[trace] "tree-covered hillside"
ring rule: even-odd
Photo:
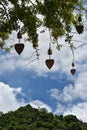
[[[64,117],[61,115],[59,116],[51,114],[53,113],[48,113],[46,109],[42,108],[44,109],[37,109],[33,108],[29,105],[27,105],[27,106],[19,108],[19,109],[15,111],[16,112],[11,111],[7,113],[2,115],[0,118],[0,130],[87,130],[87,124],[85,123],[84,123],[76,118],[76,116],[70,115],[68,115]]]

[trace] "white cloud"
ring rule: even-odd
[[[47,112],[52,112],[52,111],[51,107],[46,104],[43,102],[39,100],[33,100],[35,101],[31,101],[29,104],[33,107],[38,109],[39,108],[47,108],[45,109],[49,111]]]
[[[87,114],[86,116],[87,110],[87,102],[80,102],[82,103],[72,104],[68,104],[67,106],[63,105],[65,104],[57,103],[56,109],[54,113],[55,114],[60,115],[58,114],[63,114],[65,116],[66,115],[70,115],[71,114],[77,116],[77,118],[83,121],[83,122],[87,122]]]
[[[10,86],[9,85],[2,82],[0,82],[0,111],[5,112],[3,113],[7,113],[7,112],[12,110],[13,111],[17,110],[19,107],[24,106],[28,104],[29,104],[33,107],[38,109],[39,108],[47,108],[45,109],[49,111],[47,112],[52,112],[52,111],[51,107],[46,104],[43,102],[39,100],[38,99],[30,102],[29,103],[24,101],[23,98],[18,99],[17,96],[18,94],[23,95],[22,91],[20,87],[16,88],[14,88]]]
[[[15,110],[21,106],[24,105],[24,101],[22,100],[20,101],[16,98],[17,94],[22,94],[20,86],[19,88],[14,88],[9,86],[9,85],[2,82],[0,82],[0,111],[4,112],[5,113],[11,110]]]
[[[54,88],[49,91],[51,96],[55,101],[56,99],[57,104],[56,109],[54,113],[57,114],[65,114],[63,115],[71,114],[75,115],[80,119],[83,121],[87,122],[87,115],[86,117],[87,109],[87,77],[86,79],[87,75],[87,72],[80,72],[76,78],[73,82],[74,82],[72,86],[72,84],[70,84],[67,86],[66,86],[61,90],[60,90],[56,88]]]
[[[49,91],[52,97],[58,101],[65,102],[69,102],[73,100],[73,89],[74,89],[72,85],[70,85],[65,87],[63,88],[65,89],[61,90],[54,88]]]
[[[57,103],[56,110],[54,112],[54,114],[60,115],[58,114],[63,114],[66,109],[66,107],[60,103]]]
[[[68,85],[70,86],[66,86],[62,89],[64,90],[60,90],[56,88],[51,89],[50,92],[51,96],[55,99],[62,102],[71,102],[69,101],[73,102],[72,101],[77,99],[86,100],[87,100],[87,81],[86,76],[87,78],[87,73],[85,72],[81,72],[83,73],[80,73],[76,79],[75,78],[74,85],[70,84]]]
[[[87,110],[87,102],[83,102],[81,103],[80,103],[73,105],[72,106],[67,108],[67,109],[64,113],[64,115],[72,114],[75,115],[81,120],[85,122],[87,122],[87,114],[86,116]]]
[[[78,97],[82,99],[83,100],[87,100],[87,77],[86,79],[87,75],[87,72],[83,72],[79,73],[78,77],[75,82],[75,88],[74,93],[76,94],[75,98],[76,96],[78,99]]]

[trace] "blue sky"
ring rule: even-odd
[[[51,70],[48,69],[45,64],[45,60],[48,59],[47,50],[48,50],[50,39],[49,34],[46,30],[45,34],[40,34],[39,39],[39,48],[40,60],[36,60],[30,63],[30,61],[36,58],[36,54],[34,49],[32,48],[32,44],[27,42],[27,40],[25,43],[26,36],[23,36],[22,42],[26,45],[25,46],[24,50],[20,56],[16,53],[15,49],[12,49],[10,54],[7,53],[2,50],[0,50],[0,111],[7,112],[11,110],[15,110],[19,108],[21,106],[25,106],[26,104],[30,104],[34,107],[36,108],[40,107],[40,108],[44,107],[49,111],[59,115],[60,114],[66,115],[69,114],[73,114],[77,116],[80,119],[86,122],[87,122],[87,117],[85,113],[87,113],[87,78],[86,80],[87,74],[87,43],[87,32],[84,28],[84,33],[79,35],[80,34],[75,34],[73,38],[74,40],[78,40],[82,42],[78,42],[74,41],[74,46],[79,48],[75,49],[75,67],[77,71],[75,75],[71,75],[70,71],[72,62],[72,53],[70,49],[65,44],[64,37],[59,39],[59,44],[64,44],[61,50],[61,51],[56,50],[56,44],[52,44],[52,47],[53,55],[50,57],[55,60],[54,66],[53,66]],[[13,32],[8,41],[6,41],[7,45],[17,43],[16,34],[18,33],[14,32]],[[85,17],[83,16],[83,17],[85,21]],[[81,45],[83,46],[79,47],[77,47]]]

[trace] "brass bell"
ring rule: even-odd
[[[79,23],[80,22],[82,21],[82,17],[80,15],[78,18]]]
[[[48,51],[48,55],[52,55],[52,51],[49,47]]]
[[[22,35],[20,31],[17,33],[17,38],[20,39],[22,38]]]

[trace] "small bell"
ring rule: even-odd
[[[82,17],[80,15],[78,18],[79,23],[80,22],[82,21]]]
[[[48,51],[48,55],[52,55],[52,51],[49,47]]]
[[[72,64],[72,67],[76,66],[75,65],[74,61]]]
[[[22,38],[22,35],[20,31],[17,33],[17,38],[20,39]]]

